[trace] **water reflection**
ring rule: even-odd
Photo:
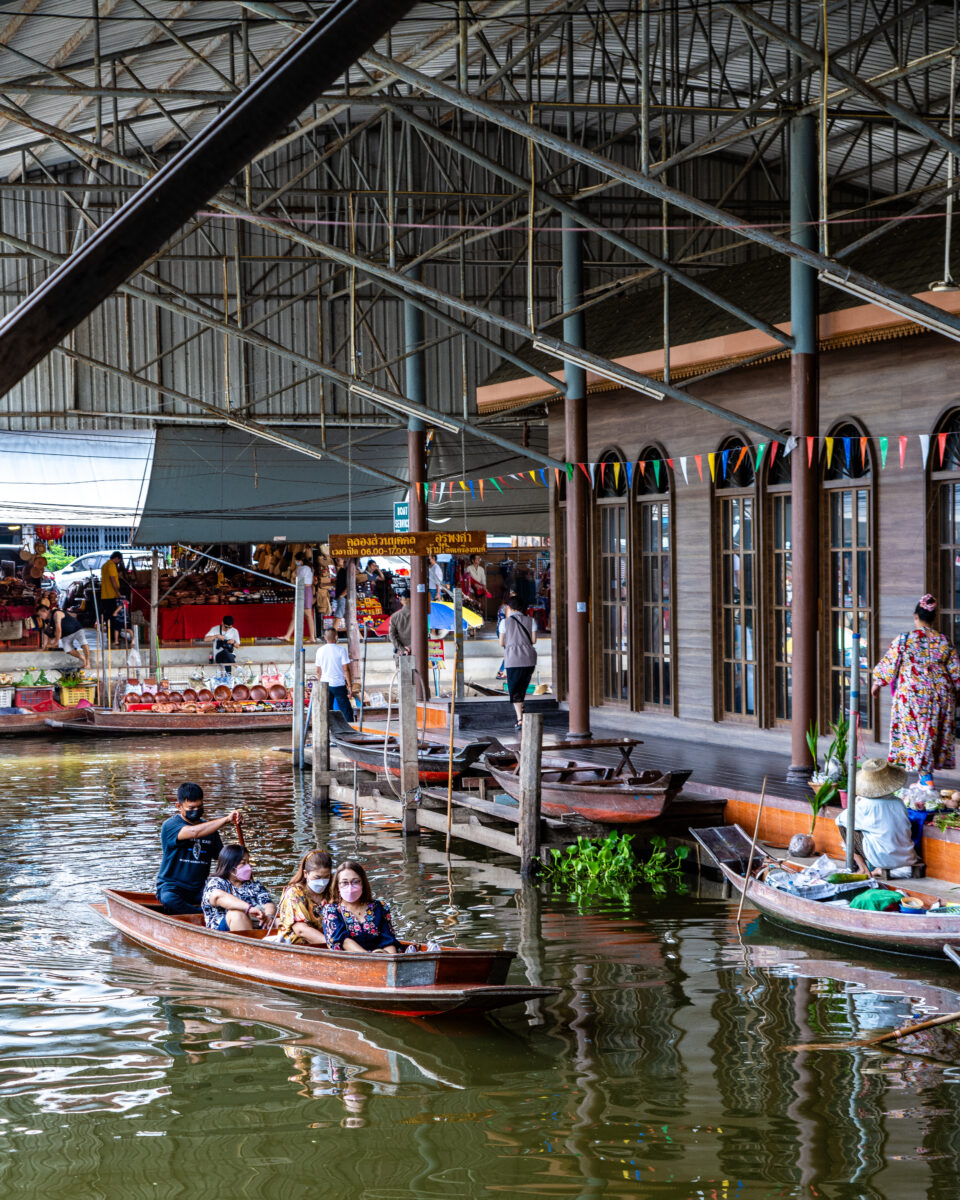
[[[34,747],[5,755],[6,792],[0,815],[0,1195],[132,1198],[228,1189],[242,1196],[287,1197],[314,1191],[387,1199],[400,1196],[689,1197],[956,1197],[959,1071],[954,1064],[872,1050],[788,1052],[786,1045],[860,1037],[914,1015],[960,1008],[960,982],[952,968],[803,945],[756,921],[740,944],[731,905],[706,893],[659,902],[641,895],[628,913],[609,905],[584,915],[564,901],[521,886],[510,859],[447,860],[436,838],[402,841],[385,822],[315,814],[286,760],[260,745],[200,747],[187,741],[142,749]],[[209,791],[211,812],[240,804],[260,876],[276,888],[301,852],[316,841],[364,858],[404,932],[473,946],[493,940],[519,950],[516,977],[563,987],[562,994],[482,1022],[408,1022],[335,1010],[183,968],[122,940],[86,907],[108,882],[150,887],[166,801],[183,778],[195,778]]]

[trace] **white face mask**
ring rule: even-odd
[[[309,889],[318,894],[323,892],[328,888],[330,881],[329,877],[310,879],[306,881]]]

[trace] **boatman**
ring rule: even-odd
[[[177,789],[176,814],[166,820],[161,828],[162,860],[157,879],[156,894],[167,914],[201,913],[202,890],[209,874],[211,862],[218,857],[223,846],[219,831],[224,826],[238,819],[240,814],[235,810],[223,817],[203,821],[203,789],[195,783],[183,783]]]

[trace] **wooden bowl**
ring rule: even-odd
[[[268,697],[267,689],[261,685],[257,684],[250,689],[250,698],[258,703],[265,701]]]
[[[184,688],[182,695],[185,702],[196,703],[198,698],[198,694],[196,690],[192,688]]]
[[[213,693],[207,688],[201,688],[197,695],[198,701],[205,703],[211,702],[215,699]]]
[[[269,698],[273,701],[285,701],[288,697],[287,689],[281,684],[273,684],[269,690]]]
[[[142,698],[139,692],[129,691],[124,694],[124,703],[129,704],[138,704],[142,702]]]
[[[219,702],[226,701],[231,698],[231,689],[225,685],[218,685],[214,690],[213,695],[214,699]]]
[[[183,698],[183,694],[179,691],[175,690],[169,693],[170,697],[170,702],[178,704],[182,702]]]
[[[171,694],[166,691],[159,691],[156,695],[156,704],[169,705],[172,700]]]
[[[250,697],[250,690],[245,684],[238,684],[233,689],[232,696],[235,701],[247,701]]]

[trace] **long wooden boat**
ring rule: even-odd
[[[238,734],[291,728],[292,712],[204,713],[180,713],[126,712],[93,707],[80,710],[84,715],[78,720],[64,721],[59,714],[57,718],[46,717],[46,723],[50,730],[61,736],[74,737],[96,737],[222,734]]]
[[[335,711],[330,716],[330,740],[344,756],[371,771],[399,776],[401,772],[400,746],[398,737],[381,733],[357,732],[340,713]],[[418,770],[420,783],[444,783],[448,780],[450,756],[448,743],[423,740],[418,748]],[[453,775],[456,780],[478,761],[491,744],[491,739],[482,739],[453,749]]]
[[[0,737],[30,737],[51,735],[52,731],[48,724],[49,712],[36,712],[24,709],[0,709]],[[87,710],[84,706],[76,708],[65,708],[56,710],[58,721],[65,725],[83,719]]]
[[[265,930],[220,933],[205,928],[201,914],[176,916],[164,914],[155,894],[105,889],[106,904],[92,906],[120,932],[163,954],[202,969],[352,1007],[409,1017],[422,1017],[451,1013],[480,1013],[520,1002],[557,994],[558,988],[506,984],[507,971],[515,955],[513,951],[449,949],[428,951],[419,946],[414,952],[394,955],[354,953],[263,941]]]
[[[750,840],[738,825],[689,831],[716,863],[723,875],[748,903],[774,924],[809,937],[848,944],[889,953],[943,958],[945,944],[960,948],[960,914],[939,916],[934,913],[911,914],[860,910],[794,895],[765,883],[762,877],[771,865],[798,873],[802,868],[796,864],[774,859],[758,847],[746,879]],[[910,881],[890,882],[891,888],[918,899],[928,906],[939,897],[903,886]]]
[[[690,774],[689,770],[664,772],[654,769],[636,771],[628,761],[616,767],[591,762],[545,757],[541,766],[541,810],[545,816],[560,817],[574,813],[601,825],[629,825],[643,823],[659,816],[681,790]],[[497,783],[511,796],[520,800],[519,754],[512,750],[486,753],[484,763]]]

